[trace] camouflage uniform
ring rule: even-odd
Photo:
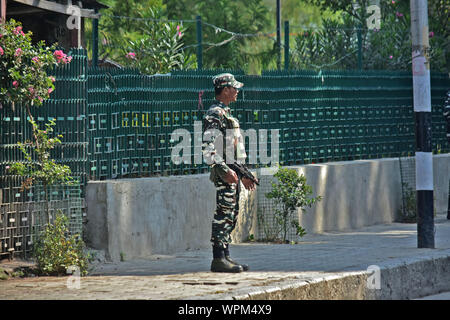
[[[237,184],[225,182],[224,177],[230,169],[227,165],[227,149],[232,150],[238,161],[245,160],[245,152],[240,134],[239,125],[238,120],[231,115],[230,109],[221,102],[216,100],[211,106],[204,117],[203,128],[204,132],[202,148],[204,159],[211,167],[210,179],[214,184],[216,188],[216,209],[212,225],[212,231],[211,242],[216,246],[226,249],[231,240],[231,233],[235,227],[239,211],[240,177]],[[215,77],[213,80],[215,87],[227,86],[232,86],[239,89],[243,84],[235,80],[231,74],[222,74]]]

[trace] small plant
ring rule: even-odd
[[[278,226],[273,226],[273,224],[268,221],[267,222],[267,217],[265,211],[265,207],[261,207],[263,208],[258,208],[257,215],[257,219],[259,228],[263,231],[264,235],[264,239],[260,240],[272,242],[276,240],[281,230]]]
[[[254,234],[250,234],[247,238],[246,241],[249,242],[255,242],[255,238]]]
[[[281,229],[283,243],[286,243],[288,227],[289,224],[294,227],[298,236],[303,237],[306,233],[305,229],[301,227],[296,218],[292,219],[292,216],[297,212],[298,208],[310,207],[316,202],[321,200],[321,196],[315,197],[309,197],[312,193],[312,187],[306,184],[306,178],[303,174],[299,175],[295,169],[282,168],[281,166],[275,175],[279,183],[272,183],[272,191],[266,194],[266,198],[274,200],[276,207],[274,214],[276,222]]]
[[[416,190],[410,187],[408,183],[404,182],[402,183],[403,189],[403,203],[399,211],[399,222],[406,223],[417,223],[417,207],[416,194]],[[434,206],[434,216],[436,216],[436,206]],[[435,201],[435,197],[433,197],[433,201]]]
[[[402,183],[403,187],[403,203],[399,211],[400,221],[400,222],[409,223],[415,223],[417,214],[416,213],[416,191],[411,188],[407,183]]]
[[[53,224],[48,224],[38,237],[33,247],[33,253],[37,263],[39,273],[47,275],[66,275],[66,270],[72,266],[77,266],[80,271],[80,275],[86,275],[88,266],[88,257],[84,252],[85,244],[79,235],[70,235],[68,228],[68,217],[59,211],[56,215]]]

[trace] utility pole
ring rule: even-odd
[[[203,62],[202,49],[202,23],[201,16],[197,16],[196,19],[197,39],[197,68],[198,70],[202,70],[203,66],[202,67]]]
[[[431,124],[432,124],[431,103],[430,74],[428,15],[427,0],[410,0],[411,20],[412,48],[413,95],[415,119],[416,153],[415,152],[416,166],[416,198],[417,218],[418,248],[435,248],[434,233],[433,181],[432,137]]]
[[[277,69],[280,70],[281,70],[281,0],[276,0],[276,12],[277,38]]]
[[[6,0],[0,0],[1,1],[0,6],[1,6],[0,10],[1,12],[0,23],[5,23],[6,21],[6,7],[7,5]]]
[[[93,38],[92,47],[92,66],[97,67],[98,65],[98,23],[99,18],[95,18],[97,19],[92,19],[92,40]],[[98,14],[98,10],[96,7],[95,12],[95,14]]]

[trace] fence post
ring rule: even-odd
[[[276,5],[277,3],[276,12],[276,28],[277,28],[276,32],[277,38],[276,37],[277,53],[277,70],[281,70],[281,4],[280,0],[277,0]]]
[[[289,49],[290,51],[289,44],[289,21],[285,21],[285,41],[284,46],[285,64],[285,70],[288,70],[289,68],[289,60],[290,58],[289,53],[290,55]]]
[[[202,29],[201,16],[197,16],[196,18],[197,22],[196,27],[197,25],[197,60],[198,70],[201,70],[202,68]]]
[[[359,25],[357,30],[358,48],[358,70],[362,70],[362,32],[361,34],[362,27],[363,26]]]
[[[93,25],[92,26],[92,31],[93,35],[92,40],[93,38],[92,49],[92,66],[97,67],[98,63],[98,22],[99,16],[96,20],[95,17],[92,21]],[[95,10],[95,14],[97,14],[98,13],[98,9],[96,8]]]

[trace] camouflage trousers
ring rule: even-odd
[[[239,204],[240,182],[239,180],[237,184],[228,184],[220,179],[215,183],[216,189],[216,209],[212,225],[212,232],[211,241],[214,246],[218,246],[224,248],[231,242],[231,232],[235,229],[239,211]]]

